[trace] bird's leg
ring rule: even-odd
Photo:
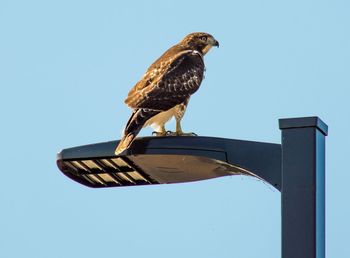
[[[177,135],[181,135],[185,133],[182,131],[181,125],[181,121],[180,120],[176,120],[176,133]]]
[[[188,133],[184,133],[182,130],[181,125],[181,121],[183,117],[186,110],[189,99],[188,97],[184,102],[180,104],[175,107],[175,114],[174,114],[176,122],[176,131],[174,132],[167,132],[167,135],[172,136],[196,136],[196,134],[192,132]]]
[[[181,119],[177,120],[176,121],[176,130],[175,134],[179,136],[196,136],[198,135],[192,132],[186,133],[182,131],[181,124]]]
[[[159,136],[163,136],[167,135],[167,132],[165,128],[165,125],[163,125],[160,127],[160,131],[154,131],[153,130],[152,135]]]
[[[175,132],[167,131],[167,135],[170,136],[196,136],[198,135],[192,132],[186,133],[182,131],[181,124],[181,119],[176,119],[176,130]]]

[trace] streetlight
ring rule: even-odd
[[[128,151],[119,156],[114,156],[114,149],[118,142],[114,141],[76,147],[63,150],[58,154],[57,165],[64,174],[74,180],[87,186],[96,188],[175,183],[188,182],[232,175],[246,175],[256,177],[267,182],[281,192],[282,238],[282,258],[325,258],[325,137],[328,131],[328,126],[317,117],[279,119],[279,126],[282,131],[282,144],[276,144],[208,137],[147,137],[136,140]]]

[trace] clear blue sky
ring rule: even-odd
[[[200,90],[193,96],[183,123],[184,130],[193,131],[201,135],[279,143],[278,118],[319,115],[330,127],[327,143],[327,195],[326,232],[328,257],[350,257],[349,242],[349,190],[350,175],[348,166],[350,139],[350,33],[350,2],[346,0],[257,1],[115,1],[31,1],[1,0],[0,5],[0,110],[1,117],[0,258],[31,257],[35,258],[88,257],[193,257],[210,258],[214,257],[267,258],[280,257],[280,193],[264,183],[250,177],[230,177],[194,183],[131,188],[90,189],[73,182],[61,174],[55,164],[56,154],[61,148],[117,139],[131,111],[122,103],[128,91],[141,76],[150,63],[189,32],[204,31],[211,33],[220,41],[220,48],[212,50],[206,57],[206,77]],[[149,135],[150,130],[144,130],[142,135]]]

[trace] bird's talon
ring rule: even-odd
[[[167,131],[166,134],[166,136],[198,136],[197,134],[192,132],[188,133],[185,133],[181,131],[182,132],[177,132]]]
[[[168,136],[176,136],[176,133],[171,131],[167,131],[166,134]]]
[[[182,133],[179,135],[184,136],[199,136],[197,134],[193,132],[188,132],[190,133]]]
[[[164,136],[168,133],[166,132],[161,132],[153,131],[152,134],[152,136]]]

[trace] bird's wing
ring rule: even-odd
[[[165,111],[184,101],[199,88],[200,85],[203,78],[205,68],[202,54],[197,51],[189,50],[183,50],[164,60],[160,59],[153,65],[149,69],[144,76],[134,87],[129,93],[125,101],[128,106],[135,109],[140,108]]]

